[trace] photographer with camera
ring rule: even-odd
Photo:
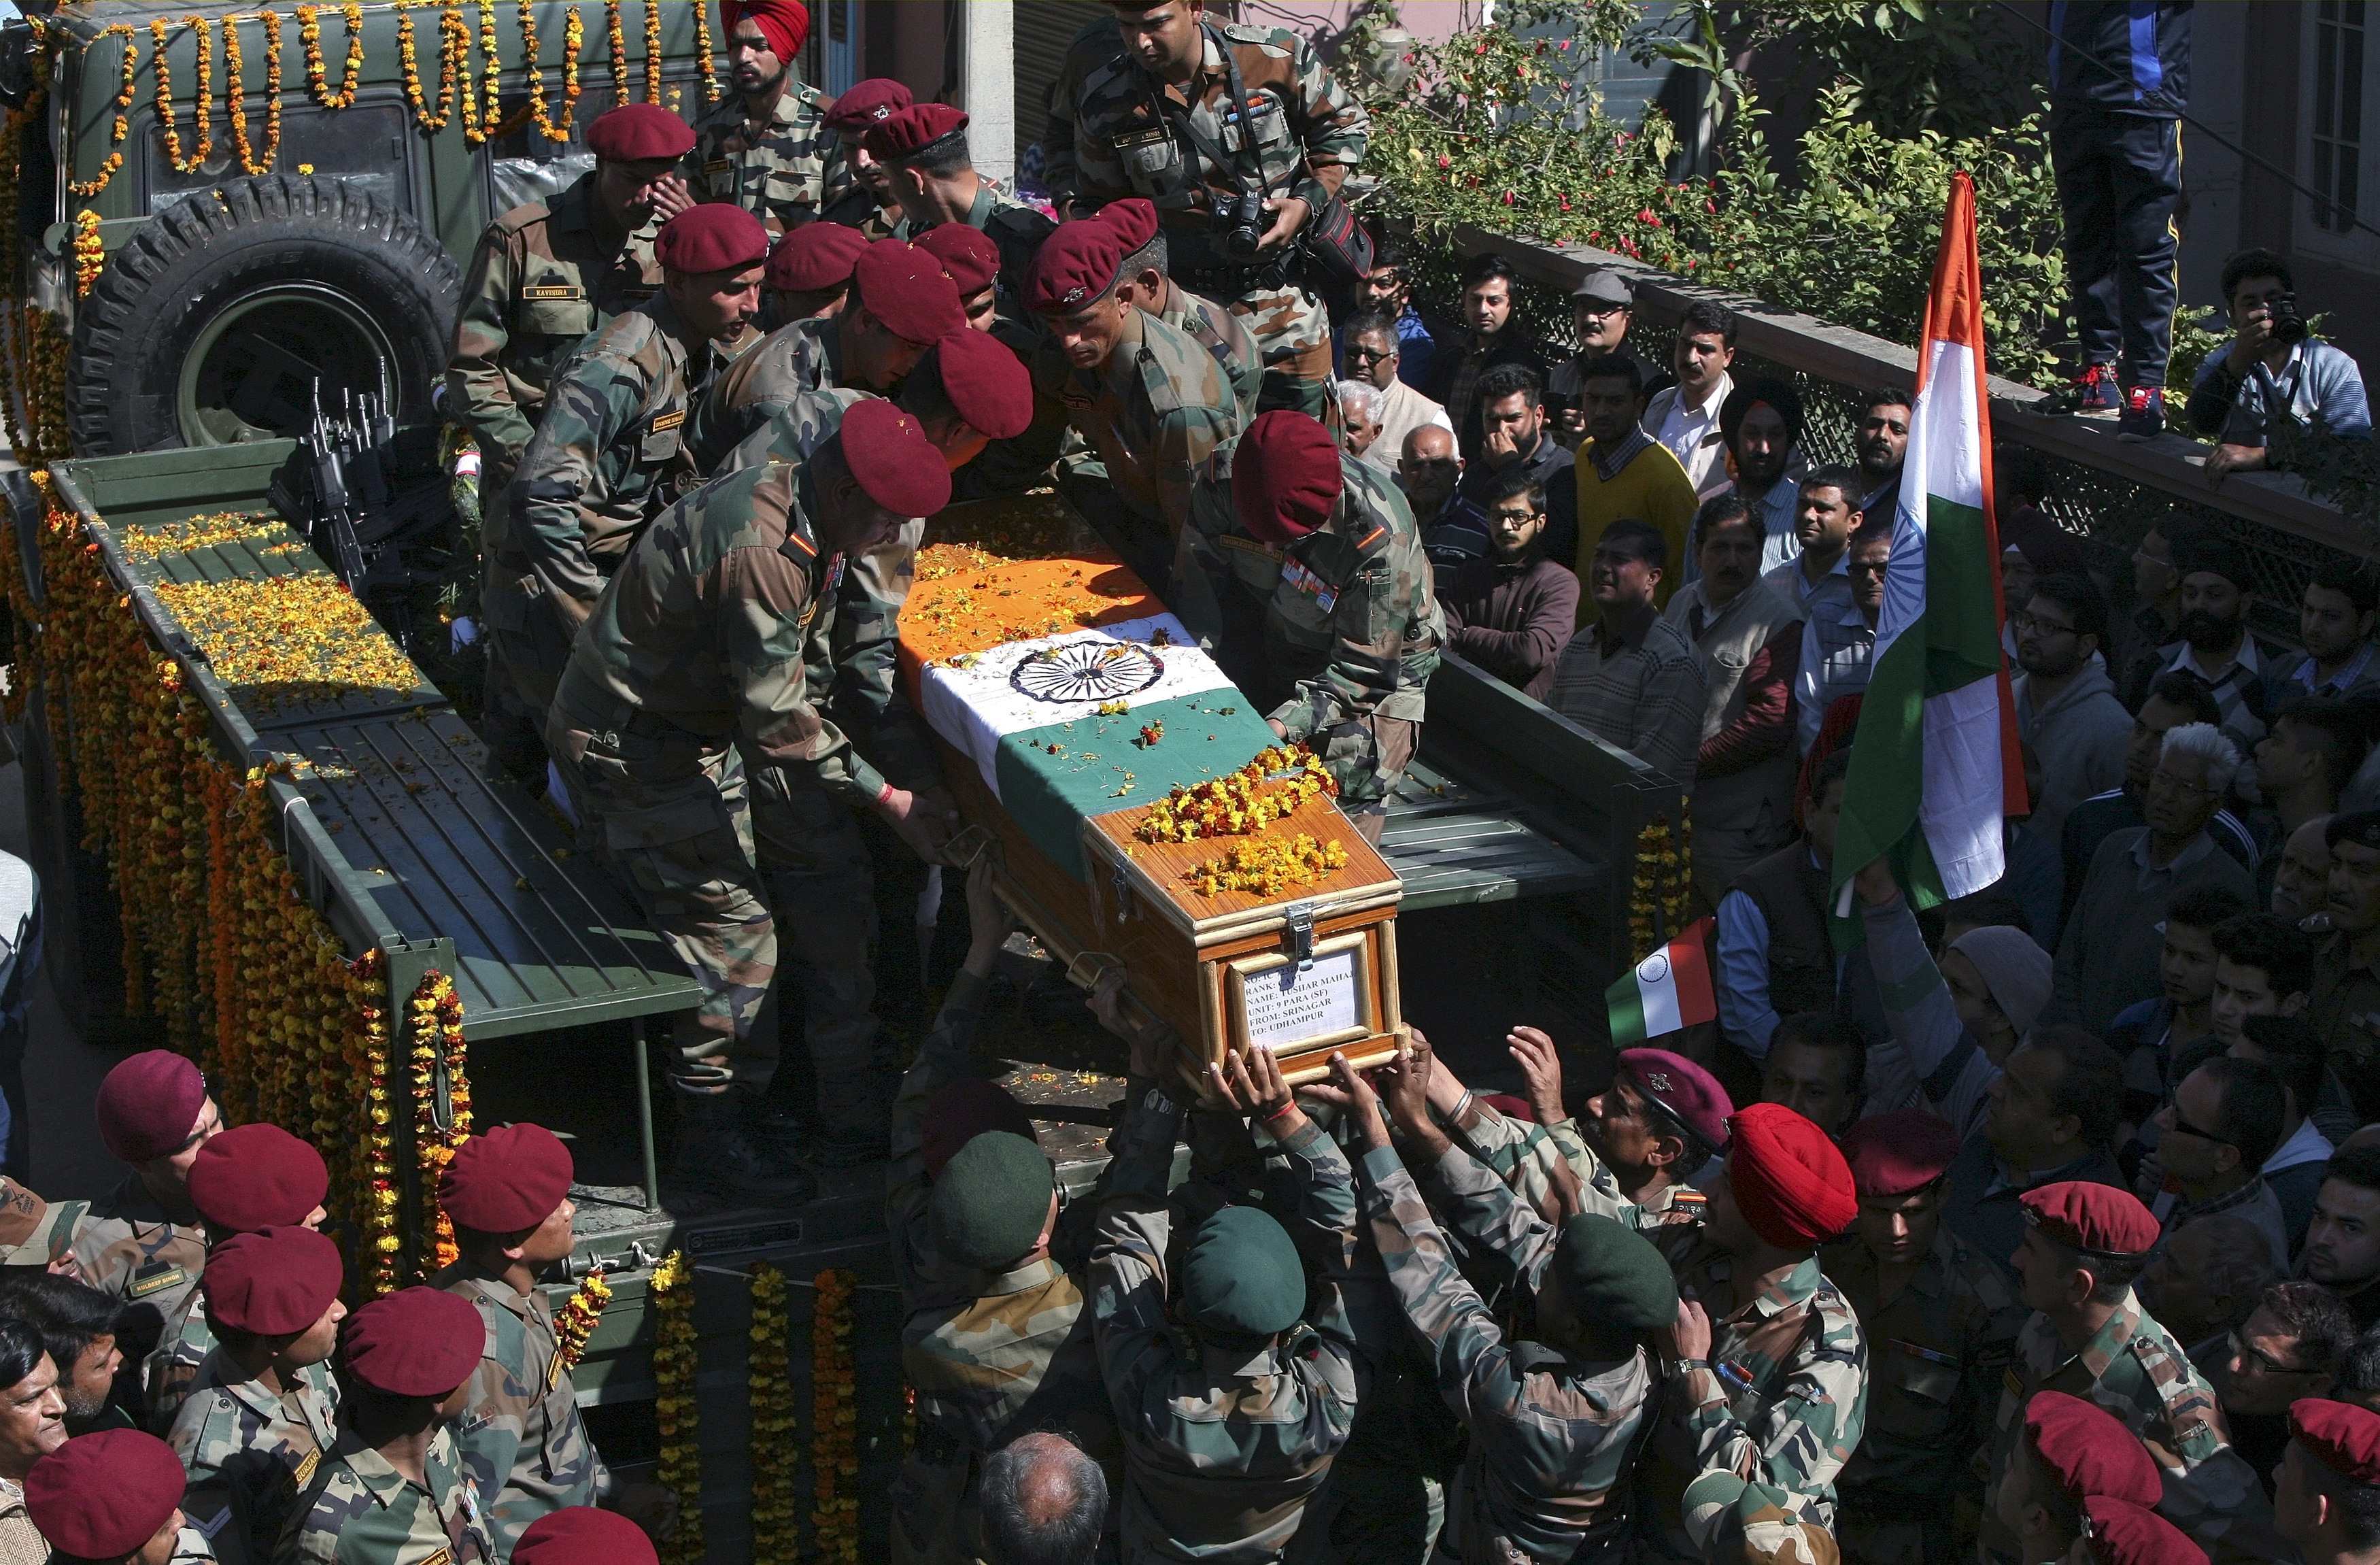
[[[1369,120],[1362,103],[1334,79],[1305,39],[1289,30],[1210,19],[1202,0],[1114,0],[1123,53],[1088,76],[1076,103],[1074,139],[1080,187],[1077,210],[1138,195],[1152,200],[1166,227],[1174,279],[1195,293],[1229,303],[1256,338],[1266,368],[1259,410],[1288,408],[1325,418],[1332,372],[1330,321],[1317,288],[1353,289],[1372,268],[1371,242],[1337,194],[1366,150]]]
[[[2312,335],[2295,299],[2293,276],[2286,261],[2268,249],[2243,250],[2226,263],[2221,279],[2226,307],[2236,332],[2226,352],[2209,355],[2199,370],[2187,409],[2192,428],[2218,442],[2204,464],[2209,485],[2217,485],[2229,471],[2267,468],[2267,419],[2278,409],[2303,425],[2319,419],[2334,435],[2368,439],[2373,431],[2366,394],[2355,359]]]

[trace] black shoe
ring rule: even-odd
[[[814,1118],[808,1153],[819,1167],[847,1168],[885,1160],[889,1156],[890,1106],[892,1095],[892,1084],[880,1076],[863,1074],[851,1078],[820,1083],[820,1111]]]
[[[759,1136],[747,1123],[746,1103],[735,1095],[688,1096],[680,1098],[680,1142],[673,1170],[672,1184],[694,1195],[719,1199],[743,1199],[773,1205],[806,1204],[817,1196],[817,1183],[811,1172]]]
[[[886,1160],[889,1157],[889,1127],[882,1125],[844,1125],[820,1128],[810,1141],[810,1158],[820,1168],[844,1169]]]

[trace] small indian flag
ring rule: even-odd
[[[1679,938],[1645,958],[1606,991],[1611,1041],[1616,1048],[1628,1048],[1694,1025],[1717,1019],[1715,990],[1706,956],[1706,942],[1716,920],[1706,916],[1682,933]]]

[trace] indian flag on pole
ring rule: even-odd
[[[1717,1019],[1715,990],[1706,956],[1706,942],[1716,919],[1706,916],[1682,932],[1679,938],[1645,958],[1607,990],[1607,1006],[1613,1047],[1626,1049],[1687,1026]]]
[[[1991,437],[1985,392],[1985,346],[1973,183],[1964,172],[1953,176],[1919,351],[1917,387],[1869,682],[1854,734],[1832,870],[1838,916],[1850,916],[1852,876],[1880,855],[1891,855],[1897,877],[1918,906],[1932,905],[1984,888],[2002,877],[2006,801],[2026,798],[2012,703],[2000,640],[2003,615],[1990,469]]]

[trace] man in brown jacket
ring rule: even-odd
[[[1524,465],[1499,474],[1481,498],[1490,551],[1441,576],[1435,588],[1447,624],[1447,649],[1540,701],[1550,687],[1556,663],[1576,625],[1579,581],[1573,573],[1546,557],[1536,542],[1547,522],[1543,483]]]

